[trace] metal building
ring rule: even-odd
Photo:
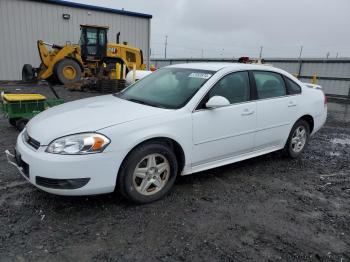
[[[22,67],[25,64],[31,64],[38,67],[40,63],[37,47],[37,40],[43,40],[47,42],[63,45],[68,41],[72,43],[78,43],[80,34],[80,24],[88,24],[105,26],[109,26],[108,41],[115,42],[117,33],[121,31],[120,42],[126,41],[131,45],[142,49],[143,51],[145,62],[149,64],[150,50],[150,45],[151,15],[127,11],[81,4],[58,0],[0,0],[0,80],[20,80]]]

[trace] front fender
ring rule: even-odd
[[[175,113],[166,120],[164,118],[151,118],[128,122],[99,130],[97,130],[111,139],[111,144],[107,147],[105,151],[117,152],[121,151],[125,152],[125,157],[130,151],[140,144],[148,140],[156,138],[168,138],[174,140],[182,147],[185,157],[185,166],[191,164],[192,138],[192,123],[190,114],[177,114]]]

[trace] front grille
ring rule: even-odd
[[[27,143],[33,147],[33,148],[38,149],[40,146],[40,142],[38,142],[38,141],[34,139],[29,136],[28,137]]]
[[[26,130],[23,135],[25,142],[27,143],[35,149],[37,150],[40,146],[40,142],[36,140],[29,136],[29,135]]]
[[[47,188],[58,189],[77,189],[82,187],[86,185],[90,180],[90,178],[86,178],[68,179],[54,179],[37,176],[36,179],[36,184]]]

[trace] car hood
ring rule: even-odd
[[[111,126],[133,121],[138,119],[166,113],[171,110],[153,107],[136,103],[121,99],[113,95],[106,95],[79,100],[59,105],[44,111],[36,116],[28,123],[26,128],[29,135],[43,145],[47,145],[53,140],[60,137],[81,132],[91,132]]]

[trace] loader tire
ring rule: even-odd
[[[58,63],[55,68],[55,75],[61,84],[65,85],[66,84],[70,84],[76,82],[80,80],[82,75],[81,69],[79,65],[75,60],[69,59],[64,59]]]
[[[34,71],[32,65],[28,64],[25,64],[22,69],[22,81],[26,82],[31,81],[34,79]]]

